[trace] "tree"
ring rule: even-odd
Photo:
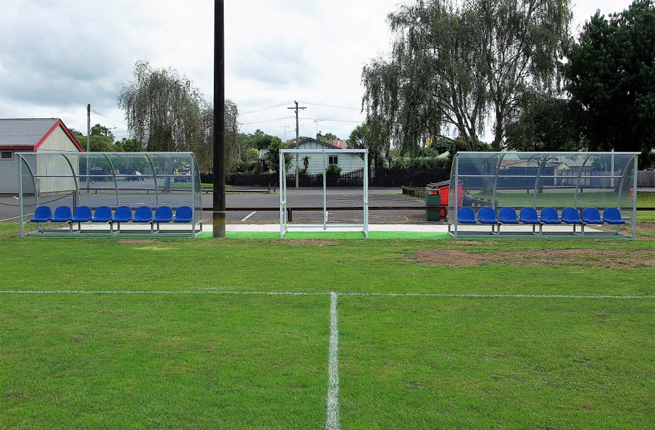
[[[520,100],[525,91],[542,92],[555,87],[557,74],[557,61],[568,35],[568,27],[571,17],[568,0],[415,0],[389,16],[391,29],[395,36],[390,60],[378,59],[364,67],[362,78],[365,89],[363,104],[369,117],[379,118],[387,124],[391,137],[404,153],[414,154],[430,138],[445,137],[452,129],[466,144],[466,149],[473,150],[477,145],[478,137],[489,119],[493,125],[494,136],[493,149],[500,149],[504,143],[506,125],[520,113]]]
[[[506,144],[508,149],[522,151],[577,151],[585,148],[585,143],[578,129],[577,122],[580,116],[580,112],[576,105],[567,99],[536,93],[527,93],[521,102],[521,112],[518,118],[506,126]]]
[[[329,132],[324,135],[319,135],[319,139],[322,141],[326,143],[327,143],[331,142],[329,141],[340,140],[337,136]],[[298,139],[301,140],[303,139]]]
[[[114,137],[109,128],[103,126],[99,124],[97,124],[91,128],[91,133],[89,141],[89,148],[90,152],[119,152],[123,151],[123,148],[114,144]],[[84,134],[74,129],[70,129],[71,133],[81,147],[86,149],[87,142],[87,138]]]
[[[280,168],[279,161],[279,150],[282,149],[288,148],[288,145],[278,138],[275,139],[268,148],[267,161],[270,171],[278,173]],[[292,156],[289,154],[285,154],[285,168],[289,168],[291,164],[292,160]]]
[[[213,164],[213,107],[203,99],[200,93],[186,77],[181,77],[172,69],[153,69],[147,61],[137,61],[134,70],[134,81],[122,87],[119,97],[119,106],[125,110],[128,127],[132,136],[137,141],[142,142],[146,151],[191,151],[195,153],[198,160],[200,171],[210,171]],[[237,157],[238,111],[236,104],[226,99],[225,105],[226,135],[226,172],[232,171],[236,166]]]
[[[635,0],[628,10],[610,16],[609,20],[598,12],[585,24],[577,42],[572,45],[568,53],[568,62],[565,68],[565,75],[568,81],[567,88],[573,101],[582,111],[580,126],[591,150],[641,151],[646,154],[655,147],[655,7],[652,0]]]
[[[371,122],[364,122],[356,127],[351,133],[349,138],[350,146],[354,149],[367,149],[369,153],[369,170],[371,169],[371,165],[378,168],[384,159],[384,151],[388,152],[388,140],[382,138],[376,131],[379,124]]]

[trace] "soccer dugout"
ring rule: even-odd
[[[489,237],[636,237],[637,177],[638,152],[458,152],[454,157],[451,173],[448,207],[448,229],[453,238]]]

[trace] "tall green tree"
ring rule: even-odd
[[[195,152],[201,171],[210,171],[213,164],[213,109],[188,78],[182,77],[173,69],[153,69],[147,61],[137,61],[134,70],[134,80],[123,87],[118,98],[119,106],[125,110],[128,128],[135,141],[143,142],[146,151],[190,151]],[[231,172],[236,166],[237,157],[238,111],[236,104],[226,99],[225,109],[226,113],[226,171]]]
[[[387,144],[388,140],[379,130],[380,124],[373,122],[364,122],[356,127],[351,133],[349,138],[350,146],[354,149],[367,149],[369,153],[369,171],[372,166],[378,167],[382,164],[389,149]]]
[[[376,59],[364,68],[362,78],[365,89],[363,103],[368,115],[380,118],[388,124],[392,138],[402,152],[412,154],[429,138],[445,138],[453,131],[466,143],[466,149],[474,150],[487,122],[493,123],[494,139],[491,146],[499,150],[504,144],[507,124],[519,114],[522,94],[527,91],[547,91],[556,85],[558,58],[568,37],[568,29],[571,17],[568,0],[413,0],[388,17],[395,38],[390,59]]]
[[[582,112],[581,128],[588,141],[589,149],[596,150],[641,151],[646,154],[655,147],[655,7],[652,0],[635,0],[628,9],[607,18],[598,12],[585,24],[577,42],[571,46],[568,56],[569,60],[565,68],[565,75],[568,81],[567,87],[573,102],[579,106]]]
[[[280,165],[279,161],[280,149],[288,148],[288,145],[278,138],[274,138],[276,139],[270,144],[268,148],[267,159],[268,166],[270,171],[278,173],[280,170]],[[285,168],[289,168],[291,164],[292,160],[292,156],[289,154],[285,154]]]
[[[507,149],[522,151],[577,151],[585,148],[585,142],[578,128],[578,123],[581,113],[577,106],[568,99],[549,94],[533,93],[526,93],[521,103],[521,111],[518,117],[506,126],[506,145]]]

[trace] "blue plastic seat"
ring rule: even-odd
[[[52,217],[52,212],[50,207],[46,206],[40,206],[35,209],[34,215],[30,221],[36,223],[46,222],[50,220]]]
[[[77,222],[78,226],[78,230],[81,230],[81,223],[90,221],[92,217],[92,211],[90,207],[86,206],[80,206],[75,209],[73,216],[70,221],[71,225],[71,232],[72,230],[72,224]]]
[[[585,208],[582,212],[582,221],[587,224],[591,224],[600,225],[604,223],[603,219],[601,217],[599,210],[595,208]]]
[[[495,233],[495,226],[498,225],[498,220],[495,213],[494,209],[487,207],[483,207],[478,210],[478,221],[483,224],[491,225],[492,229],[492,234]]]
[[[543,224],[562,224],[558,214],[557,210],[553,208],[548,207],[542,209],[540,219]]]
[[[531,224],[533,228],[532,230],[534,234],[538,224],[540,228],[540,235],[541,233],[541,221],[538,216],[536,209],[531,207],[527,207],[521,209],[519,216],[521,223],[526,224]]]
[[[174,223],[191,223],[193,219],[193,213],[192,209],[188,206],[182,206],[178,207],[175,213]]]
[[[123,223],[128,222],[132,220],[132,211],[130,207],[126,206],[117,207],[111,220],[111,224],[116,223],[120,233],[120,224]],[[113,226],[111,230],[113,233]]]
[[[53,222],[57,222],[62,223],[70,221],[72,217],[72,213],[71,209],[67,206],[60,206],[55,209],[55,211],[50,221]]]
[[[152,221],[153,217],[153,213],[150,207],[146,206],[140,206],[135,210],[134,217],[132,221],[136,223],[148,223]]]
[[[152,224],[153,217],[153,213],[151,208],[147,206],[140,206],[135,210],[134,217],[132,221],[135,223],[150,223],[150,229],[151,235],[153,232],[153,222]]]
[[[626,220],[623,220],[619,209],[615,208],[606,208],[603,212],[603,219],[607,224],[617,225],[626,224]]]
[[[492,208],[488,207],[481,207],[478,212],[478,222],[485,224],[498,224],[498,220],[497,220],[495,212]]]
[[[522,223],[527,224],[540,224],[541,222],[538,216],[536,209],[531,207],[527,207],[521,209],[519,216]]]
[[[580,217],[580,212],[576,209],[571,207],[567,207],[562,210],[562,221],[568,224],[573,225],[573,233],[576,233],[576,226],[581,224],[581,231],[584,236],[584,223]]]
[[[577,209],[571,207],[567,207],[562,210],[562,221],[568,224],[582,224],[583,222]]]
[[[519,222],[516,211],[515,209],[509,207],[505,207],[500,209],[498,219],[500,223],[505,224],[518,224]]]
[[[477,222],[475,217],[475,213],[472,208],[468,207],[459,207],[457,213],[457,222],[460,224],[476,224]]]
[[[112,217],[112,213],[111,209],[107,206],[101,206],[96,209],[94,214],[92,218],[91,217],[91,222],[106,223],[111,221]]]
[[[157,223],[157,230],[159,231],[160,226],[158,225],[161,223],[170,223],[173,219],[173,213],[172,209],[168,206],[161,206],[156,209],[154,216],[153,223]]]
[[[154,217],[153,222],[158,223],[167,223],[171,222],[173,218],[173,214],[172,209],[168,206],[161,206],[156,209]]]

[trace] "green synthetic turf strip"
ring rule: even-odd
[[[408,232],[398,231],[384,232],[374,231],[369,233],[369,239],[414,239],[418,240],[439,239],[450,239],[451,237],[448,233],[436,232]],[[300,239],[304,240],[313,239],[325,239],[329,240],[342,239],[365,239],[363,233],[359,232],[338,232],[329,231],[325,232],[290,232],[286,233],[283,239]],[[280,232],[227,232],[226,237],[232,239],[280,239]],[[196,237],[205,239],[214,237],[211,232],[204,232]]]

